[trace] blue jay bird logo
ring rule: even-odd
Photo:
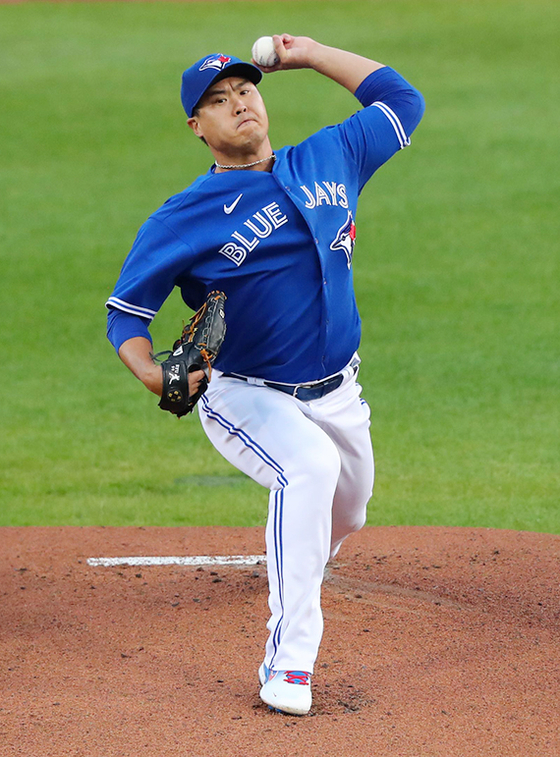
[[[221,53],[220,55],[211,57],[205,60],[199,69],[201,71],[209,69],[214,69],[220,72],[224,67],[227,64],[231,61],[231,57],[225,56]]]
[[[342,250],[346,253],[348,269],[350,269],[352,263],[352,259],[356,235],[356,228],[351,211],[348,211],[348,215],[344,224],[340,227],[334,240],[330,246],[331,250]]]

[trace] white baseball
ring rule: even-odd
[[[252,56],[256,63],[264,67],[271,67],[279,62],[279,58],[275,50],[273,40],[271,36],[263,36],[256,40],[252,48]]]

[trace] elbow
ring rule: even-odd
[[[145,337],[149,342],[151,339],[147,325],[144,319],[134,315],[112,308],[109,312],[107,320],[107,336],[118,355],[121,346],[127,340],[137,336]]]
[[[425,100],[422,94],[417,89],[412,89],[409,95],[408,114],[408,128],[407,133],[410,134],[414,131],[422,119],[425,112]]]
[[[420,92],[416,90],[417,110],[417,118],[418,124],[423,116],[425,112],[425,101],[424,97]]]

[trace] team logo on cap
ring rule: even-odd
[[[356,236],[356,228],[351,211],[348,211],[347,221],[342,225],[338,231],[335,239],[330,246],[330,250],[342,250],[346,253],[348,268],[351,267],[354,247]]]
[[[221,71],[231,60],[231,57],[225,56],[222,54],[210,57],[205,60],[199,69],[201,71],[209,69],[213,69],[217,71]]]

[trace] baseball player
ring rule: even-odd
[[[141,227],[108,303],[108,336],[123,362],[156,396],[162,393],[162,368],[154,361],[148,326],[174,287],[179,287],[185,303],[196,311],[212,290],[224,291],[227,332],[207,389],[197,404],[202,425],[213,445],[233,465],[270,490],[266,538],[270,615],[264,660],[259,670],[261,700],[279,711],[302,715],[311,708],[311,680],[323,630],[320,596],[325,565],[337,553],[345,537],[363,527],[374,478],[374,463],[369,430],[370,412],[357,382],[360,323],[353,290],[352,266],[356,232],[356,206],[361,189],[379,167],[407,144],[424,111],[422,96],[393,69],[350,52],[328,47],[311,39],[284,34],[272,37],[279,62],[266,69],[224,54],[209,54],[183,72],[181,96],[191,130],[207,145],[215,161],[208,172],[163,205]],[[274,150],[269,140],[267,110],[257,87],[263,72],[310,68],[346,87],[364,107],[340,124],[324,128],[297,145]],[[205,376],[200,370],[189,374],[190,391],[196,392]]]

